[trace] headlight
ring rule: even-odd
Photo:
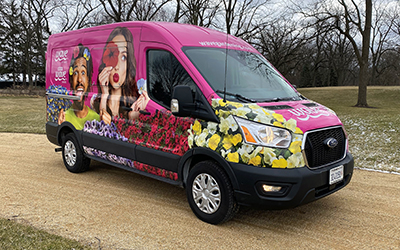
[[[290,131],[286,129],[268,125],[263,124],[251,121],[237,117],[234,117],[241,129],[244,136],[245,141],[248,143],[262,146],[280,148],[289,148],[292,138]]]

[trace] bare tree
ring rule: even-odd
[[[138,0],[100,0],[100,2],[106,15],[107,16],[112,19],[113,22],[120,22],[132,20],[132,17],[133,11],[136,5]]]
[[[44,75],[45,54],[48,36],[51,34],[49,26],[49,19],[51,18],[56,7],[51,0],[24,0],[21,5],[23,12],[23,17],[26,17],[24,27],[26,38],[26,62],[27,72],[29,79],[29,86],[33,87],[33,75],[37,79],[39,75]]]
[[[288,22],[288,20],[282,19],[277,19],[272,21],[267,25],[260,27],[258,35],[259,38],[253,42],[254,45],[283,75],[288,76],[290,72],[296,68],[302,61],[303,51],[307,42],[307,38],[305,30],[297,29],[299,28],[295,22]]]
[[[336,86],[352,85],[352,82],[355,81],[356,75],[355,77],[354,65],[357,64],[354,55],[353,49],[350,42],[346,39],[344,39],[343,35],[338,32],[329,32],[325,33],[325,37],[324,52],[327,62],[330,73],[329,83],[328,86]]]
[[[59,17],[52,21],[58,22],[59,26],[60,26],[59,31],[61,32],[88,27],[100,24],[102,22],[95,18],[99,15],[98,11],[101,4],[100,2],[91,0],[70,0],[68,1],[63,1],[57,2],[57,16]]]
[[[166,19],[163,7],[172,1],[170,0],[163,0],[159,1],[149,0],[142,0],[138,1],[136,6],[133,11],[135,20],[146,21],[157,21],[164,20]]]
[[[330,22],[332,26],[349,40],[352,45],[360,70],[358,76],[359,81],[358,86],[358,100],[355,106],[360,107],[368,107],[367,98],[367,86],[369,79],[368,69],[369,63],[370,42],[371,38],[372,10],[373,9],[372,0],[364,0],[364,8],[354,0],[339,0],[335,1],[320,1],[315,3],[306,11],[298,5],[300,12],[312,20],[314,24],[322,22]],[[361,47],[360,47],[356,38],[361,35]]]
[[[159,0],[161,1],[153,0],[99,0],[101,4],[106,15],[106,18],[110,18],[110,22],[119,22],[137,20],[153,20],[166,4],[173,0]]]
[[[387,67],[390,67],[390,65],[385,65],[387,66],[380,65],[382,57],[387,52],[392,50],[390,37],[396,20],[393,16],[389,14],[390,11],[389,6],[381,4],[375,5],[374,10],[375,15],[374,21],[372,27],[372,38],[370,50],[372,57],[372,65],[371,82],[374,83],[379,75],[383,73]]]
[[[266,4],[270,1],[268,0],[222,0],[223,6],[225,26],[226,32],[235,36],[240,37],[246,40],[250,38],[263,24],[262,23],[269,13],[268,13]]]
[[[218,11],[220,7],[220,1],[204,0],[178,0],[177,4],[177,9],[176,18],[178,14],[178,18],[174,20],[179,19],[178,8],[181,13],[182,11],[181,17],[184,17],[184,22],[191,24],[200,26],[205,27],[210,27],[214,22]]]

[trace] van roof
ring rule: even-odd
[[[157,22],[135,21],[125,22],[110,24],[88,28],[61,33],[55,34],[51,36],[51,40],[57,40],[62,37],[65,42],[65,36],[82,37],[82,32],[86,33],[104,30],[111,30],[119,26],[130,28],[140,27],[142,31],[141,38],[142,41],[146,41],[161,42],[160,36],[164,39],[163,40],[180,47],[185,46],[214,47],[219,48],[225,48],[228,43],[228,48],[233,49],[244,50],[256,52],[254,48],[241,39],[216,30],[193,25],[167,22]]]

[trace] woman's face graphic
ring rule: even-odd
[[[117,35],[111,40],[116,44],[117,44],[119,52],[117,65],[112,69],[109,77],[109,81],[111,85],[114,89],[118,89],[122,86],[125,81],[126,77],[127,65],[127,43],[123,35]]]

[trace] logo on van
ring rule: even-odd
[[[296,116],[298,120],[305,121],[309,120],[310,118],[314,118],[314,119],[318,118],[322,116],[327,116],[331,115],[327,112],[321,112],[319,107],[301,107],[303,108],[299,108],[288,110],[291,113]]]
[[[62,51],[57,51],[55,55],[55,61],[58,62],[62,61],[66,61],[68,56],[68,50],[60,50]]]
[[[330,148],[332,149],[336,147],[338,145],[338,141],[334,138],[329,138],[324,141],[324,145],[325,145]]]
[[[58,67],[56,72],[55,73],[55,81],[65,81],[66,79],[67,70],[66,72],[63,67]]]

